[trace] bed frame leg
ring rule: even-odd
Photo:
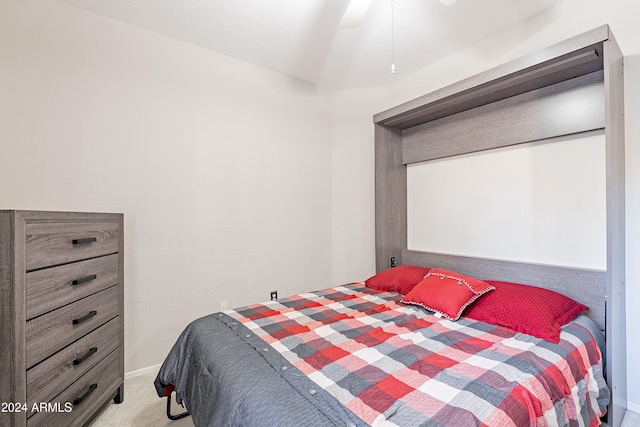
[[[170,393],[167,397],[167,402],[166,411],[167,417],[171,420],[177,420],[185,417],[190,415],[191,414],[187,411],[174,415],[172,415],[171,410],[171,402],[172,400],[171,395]]]

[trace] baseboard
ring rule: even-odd
[[[640,405],[635,403],[629,402],[627,402],[627,410],[640,414]]]
[[[129,372],[125,373],[125,380],[142,375],[144,375],[158,370],[161,366],[161,364],[156,364],[158,365],[155,365]]]

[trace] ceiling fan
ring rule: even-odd
[[[348,28],[357,27],[362,21],[368,10],[372,0],[350,0],[349,4],[343,15],[339,25],[342,28]],[[458,0],[438,0],[447,7],[451,7]],[[397,0],[390,0],[395,1]]]

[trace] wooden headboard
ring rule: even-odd
[[[607,340],[607,378],[612,394],[608,423],[614,426],[620,425],[626,409],[626,361],[624,179],[623,55],[606,25],[397,106],[375,115],[376,233],[376,267],[379,272],[394,264],[410,264],[444,268],[480,278],[525,283],[558,291],[590,307],[589,315],[605,331]],[[414,251],[407,249],[407,164],[448,157],[590,131],[598,129],[605,130],[607,262],[607,270],[596,270]],[[557,113],[564,108],[568,110],[577,99],[585,107],[582,115]]]

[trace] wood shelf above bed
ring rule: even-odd
[[[539,51],[507,63],[374,115],[375,135],[376,208],[376,270],[381,271],[389,267],[391,257],[398,264],[427,262],[436,259],[444,264],[459,265],[460,258],[470,265],[481,266],[485,273],[495,270],[496,276],[487,279],[515,281],[513,274],[500,277],[507,271],[516,271],[519,263],[509,261],[509,270],[501,269],[505,261],[422,253],[407,250],[407,164],[601,129],[605,130],[607,262],[607,270],[588,274],[588,283],[584,284],[585,269],[562,268],[563,280],[568,281],[564,293],[595,310],[591,314],[605,330],[607,339],[607,380],[612,393],[612,400],[609,406],[608,423],[612,426],[620,426],[626,407],[625,224],[624,115],[623,56],[608,26],[604,25]],[[521,262],[523,268],[516,274],[520,282],[546,287],[537,274],[547,275],[550,267]],[[577,100],[585,107],[584,114],[568,120],[566,114],[549,114],[550,107],[567,109]],[[563,293],[556,280],[546,286]],[[473,267],[462,272],[473,276]]]
[[[484,72],[374,115],[374,123],[399,129],[406,129],[424,123],[554,84],[598,71],[603,69],[603,41],[608,39],[609,28],[605,25],[540,51]]]

